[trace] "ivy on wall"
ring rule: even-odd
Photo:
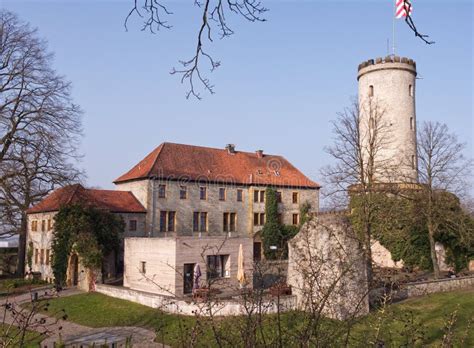
[[[120,237],[124,230],[125,225],[121,217],[106,211],[89,206],[84,206],[80,204],[75,204],[61,208],[55,218],[54,238],[52,244],[52,267],[56,285],[65,285],[69,256],[73,251],[80,256],[82,264],[87,268],[100,268],[104,257],[113,251],[118,252],[120,245]]]
[[[309,203],[303,203],[300,209],[300,226],[286,225],[281,224],[278,217],[278,205],[277,192],[271,187],[266,189],[265,194],[265,211],[266,221],[261,233],[265,258],[271,260],[281,258],[286,259],[288,256],[288,241],[294,237],[299,232],[299,228],[308,218],[311,207]],[[272,250],[270,246],[276,246],[278,250]]]
[[[430,254],[430,249],[424,202],[422,195],[414,190],[401,196],[382,193],[371,193],[371,203],[374,208],[371,222],[373,227],[372,236],[391,252],[394,261],[403,260],[405,266],[411,268],[418,268],[431,271],[432,265]],[[469,260],[474,257],[474,219],[462,210],[458,199],[454,195],[444,192],[438,192],[439,211],[437,215],[438,229],[435,239],[443,244],[447,252],[447,261],[455,266],[457,271],[465,268]],[[351,221],[355,231],[362,235],[363,217],[363,196],[353,195],[350,202]]]

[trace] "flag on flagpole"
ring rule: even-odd
[[[395,16],[398,19],[407,17],[407,15],[411,15],[412,11],[412,5],[410,0],[395,0],[396,5],[396,9]]]

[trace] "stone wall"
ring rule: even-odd
[[[465,289],[474,289],[474,276],[468,276],[470,277],[449,278],[429,281],[408,283],[402,284],[400,286],[393,289],[383,288],[379,288],[371,290],[370,295],[370,301],[372,304],[376,304],[380,302],[384,296],[388,295],[392,303],[393,302],[398,302],[409,298],[423,296],[430,294],[442,292],[446,292]]]
[[[198,313],[205,316],[209,316],[209,312],[206,307],[208,307],[208,303],[199,303],[177,299],[173,297],[129,289],[122,287],[112,286],[100,284],[96,286],[96,291],[105,295],[141,304],[149,307],[156,308],[169,313],[179,314],[183,315],[194,316]],[[241,301],[222,299],[212,303],[211,307],[213,315],[224,316],[242,315],[246,313],[245,307]],[[296,307],[296,298],[293,296],[286,296],[279,299],[279,303],[280,313],[291,310]],[[267,298],[262,303],[265,313],[276,313],[278,308],[277,303],[277,299]]]
[[[125,261],[124,286],[133,289],[158,294],[182,298],[183,294],[184,278],[184,264],[199,264],[202,275],[200,281],[203,286],[207,283],[207,257],[213,255],[228,255],[228,266],[224,277],[214,280],[212,286],[220,290],[222,294],[231,294],[236,292],[239,287],[237,276],[239,246],[243,245],[244,257],[244,265],[248,283],[252,286],[253,278],[253,242],[251,238],[247,237],[216,238],[210,237],[188,237],[184,236],[175,238],[171,237],[165,238],[125,238]],[[141,272],[142,263],[145,263],[146,273]]]
[[[267,188],[263,186],[233,185],[210,183],[184,182],[169,180],[150,180],[146,179],[132,182],[118,183],[116,186],[118,190],[132,191],[137,198],[147,208],[147,232],[153,230],[152,237],[171,237],[177,234],[172,232],[159,232],[159,221],[160,211],[176,211],[175,226],[175,231],[179,231],[179,235],[198,235],[199,233],[193,231],[193,212],[208,212],[208,218],[207,235],[223,235],[223,212],[236,213],[237,217],[236,230],[230,235],[250,236],[262,229],[263,226],[254,226],[254,213],[265,213],[265,202],[254,202],[254,191],[263,191]],[[281,193],[282,201],[277,208],[282,215],[283,224],[292,224],[293,214],[299,214],[300,205],[309,201],[314,212],[318,211],[319,205],[319,191],[315,189],[282,187],[275,189]],[[158,188],[160,184],[166,186],[166,194],[164,198],[158,198]],[[207,199],[200,200],[200,187],[207,187]],[[186,199],[180,199],[180,186],[186,186],[187,195]],[[219,188],[225,188],[226,192],[225,200],[219,200]],[[243,190],[242,202],[237,201],[237,190]],[[293,192],[298,192],[298,203],[293,203]],[[152,192],[156,193],[153,200]]]
[[[297,299],[299,309],[306,311],[321,313],[335,319],[343,320],[349,317],[367,314],[369,310],[367,277],[365,263],[361,246],[356,238],[348,220],[343,214],[329,214],[313,218],[304,225],[296,237],[289,242],[289,250],[288,282],[292,287]]]

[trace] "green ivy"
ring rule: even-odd
[[[121,217],[115,215],[109,212],[89,206],[84,206],[80,204],[75,204],[61,208],[55,218],[55,223],[54,236],[52,244],[52,267],[56,285],[64,285],[65,282],[69,256],[73,251],[79,255],[84,266],[88,268],[99,268],[102,264],[103,258],[113,251],[117,252],[120,246],[120,237],[124,230],[125,225]]]
[[[265,196],[265,209],[266,221],[261,233],[265,258],[270,260],[281,258],[286,259],[288,256],[288,241],[294,237],[299,232],[299,228],[308,218],[311,206],[307,203],[303,204],[300,211],[300,226],[287,225],[283,225],[279,222],[278,213],[278,205],[277,192],[271,187],[266,189]],[[269,246],[276,246],[277,250],[271,250]]]
[[[422,194],[418,192],[413,192],[409,194],[405,193],[404,197],[382,193],[370,193],[370,204],[373,212],[370,219],[372,227],[372,237],[378,241],[391,252],[394,261],[403,260],[405,266],[412,268],[418,268],[428,270],[432,270],[427,225],[424,210],[424,200]],[[441,221],[438,233],[435,237],[436,241],[441,242],[447,250],[448,262],[454,264],[457,271],[467,266],[467,262],[474,256],[474,220],[462,211],[459,202],[454,195],[446,193],[437,193],[439,212],[437,219]],[[362,210],[368,196],[353,195],[350,202],[352,226],[362,235],[363,220],[364,215]]]

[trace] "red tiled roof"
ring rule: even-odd
[[[316,189],[321,186],[305,176],[282,156],[269,155],[265,154],[259,157],[256,153],[237,151],[230,153],[225,149],[219,149],[188,145],[169,143],[162,143],[128,172],[116,179],[113,183],[119,183],[128,181],[155,177],[170,180],[181,180],[217,182],[252,185],[268,185],[312,188]]]
[[[76,184],[63,187],[54,191],[35,206],[27,210],[28,214],[44,212],[57,211],[63,206],[75,203],[82,203],[104,209],[114,213],[146,213],[145,209],[132,193],[127,191],[100,190],[96,189],[85,189],[81,184]]]

